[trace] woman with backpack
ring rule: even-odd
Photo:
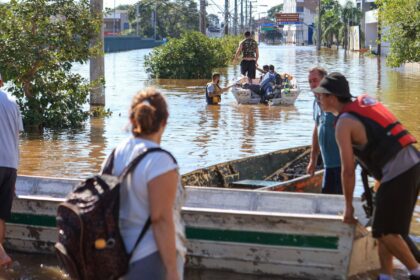
[[[164,151],[156,151],[147,154],[126,178],[121,186],[120,193],[120,201],[119,222],[121,234],[128,252],[134,251],[131,259],[128,273],[120,279],[126,280],[137,279],[155,279],[176,280],[183,279],[184,256],[186,252],[185,243],[184,227],[181,219],[180,212],[184,197],[184,191],[181,184],[176,161],[170,154]],[[112,175],[119,175],[122,171],[135,157],[149,149],[160,147],[160,142],[166,126],[169,114],[166,101],[161,94],[151,87],[138,93],[133,99],[130,110],[130,121],[132,125],[132,136],[120,143],[115,149]],[[147,229],[139,244],[135,246],[136,240],[150,217],[151,226]]]

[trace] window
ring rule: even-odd
[[[296,8],[296,12],[299,13],[303,13],[304,11],[304,7],[302,6],[297,6]]]

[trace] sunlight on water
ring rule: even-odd
[[[113,113],[111,117],[106,119],[92,119],[83,129],[71,131],[46,131],[43,135],[25,134],[21,141],[21,162],[19,173],[27,175],[62,177],[86,177],[97,172],[104,158],[116,144],[129,135],[128,130],[127,111],[133,95],[139,90],[147,86],[155,86],[165,94],[170,108],[170,118],[162,146],[168,148],[178,159],[182,173],[215,163],[291,147],[310,144],[313,125],[312,114],[313,95],[309,91],[307,80],[307,72],[309,68],[319,65],[330,71],[338,71],[344,73],[349,80],[352,94],[359,95],[366,92],[378,98],[394,112],[401,122],[420,140],[420,127],[418,123],[420,116],[420,74],[415,71],[386,68],[384,60],[361,56],[357,53],[347,54],[343,51],[322,50],[319,56],[314,47],[272,46],[261,45],[259,65],[274,64],[278,72],[289,72],[297,78],[301,90],[301,94],[293,107],[271,107],[263,105],[250,106],[237,104],[232,94],[228,93],[223,96],[221,106],[206,106],[204,98],[204,87],[207,80],[149,80],[143,66],[144,56],[151,50],[138,50],[120,53],[106,54],[105,60],[106,70],[106,105]],[[49,262],[40,261],[38,257],[17,255],[16,259],[25,264],[5,273],[0,271],[0,278],[9,279],[61,279],[62,275],[56,269],[54,259]],[[239,74],[239,65],[217,70],[223,75],[222,83],[226,85]],[[420,237],[419,217],[417,208],[412,233]],[[74,70],[88,77],[89,71],[88,65],[77,65]],[[358,196],[362,191],[359,183],[356,190]]]

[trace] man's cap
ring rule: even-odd
[[[344,75],[338,72],[332,72],[323,78],[317,88],[313,89],[313,92],[323,94],[321,93],[334,95],[340,97],[349,97],[349,98],[353,97],[350,93],[349,85],[347,80]]]

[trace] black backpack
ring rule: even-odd
[[[58,241],[55,245],[55,250],[61,266],[69,274],[72,279],[89,280],[117,279],[127,273],[131,256],[137,246],[150,226],[150,216],[141,231],[132,251],[127,253],[119,228],[119,210],[120,188],[121,183],[125,178],[139,163],[146,155],[152,152],[164,152],[170,155],[176,164],[176,160],[170,153],[160,148],[150,148],[133,159],[118,177],[110,175],[113,167],[114,149],[105,166],[103,173],[89,178],[82,182],[67,196],[66,201],[58,205],[57,214]]]

